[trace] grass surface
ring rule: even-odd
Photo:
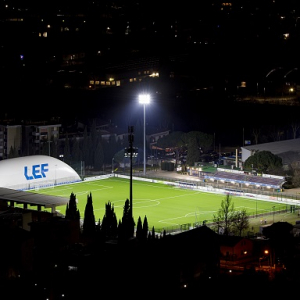
[[[170,228],[185,224],[189,224],[193,225],[197,222],[201,224],[205,219],[208,223],[213,221],[213,215],[220,209],[222,200],[226,199],[224,194],[207,193],[202,191],[189,189],[184,189],[169,185],[164,184],[133,180],[132,185],[133,211],[134,219],[136,223],[140,215],[142,222],[147,215],[148,224],[150,229],[154,226],[156,232],[160,232],[164,228]],[[105,204],[110,201],[113,205],[118,220],[122,218],[125,200],[130,198],[130,183],[129,179],[125,179],[113,177],[111,178],[92,181],[86,181],[74,184],[39,190],[38,193],[61,196],[69,199],[72,191],[78,200],[77,207],[79,209],[81,218],[84,218],[84,212],[88,194],[92,194],[94,213],[96,221],[102,220],[105,213]],[[289,212],[289,205],[279,203],[232,196],[235,209],[238,210],[245,208],[250,216],[255,216],[262,213],[272,213],[268,216],[263,218],[263,223],[266,218],[268,224],[273,221],[287,221],[291,216],[297,219],[297,214]],[[259,217],[251,220],[251,226],[255,226],[256,231],[260,224],[262,218]],[[288,213],[281,215],[273,214],[273,206],[275,206],[274,212],[288,208]],[[65,215],[66,206],[61,206],[56,209]]]

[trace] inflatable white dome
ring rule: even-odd
[[[60,160],[47,155],[34,155],[32,156],[28,156],[16,158],[8,159],[0,161],[0,187],[10,188],[17,190],[25,190],[34,189],[82,181],[77,172],[67,164]]]

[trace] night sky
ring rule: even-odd
[[[133,125],[142,114],[142,109],[137,102],[138,93],[149,92],[153,101],[147,109],[147,125],[159,127],[166,126],[174,130],[199,130],[211,133],[238,141],[243,128],[251,134],[251,127],[271,125],[288,127],[291,114],[297,115],[298,107],[258,106],[243,105],[234,101],[242,81],[247,82],[248,91],[251,95],[262,94],[268,80],[275,81],[276,72],[266,80],[266,75],[272,69],[288,71],[299,66],[300,25],[297,19],[300,15],[299,4],[295,1],[234,1],[230,7],[222,7],[221,1],[210,1],[175,3],[120,1],[31,1],[6,1],[1,3],[0,71],[3,92],[0,117],[7,116],[26,118],[47,118],[56,114],[71,121],[73,117],[81,119],[100,118],[110,120],[119,126]],[[137,57],[158,57],[160,66],[160,80],[94,92],[77,89],[65,89],[56,84],[58,70],[64,69],[61,56],[72,51],[85,53],[84,64],[73,67],[84,76],[93,72],[102,72],[110,64],[119,64]],[[46,39],[38,38],[38,33],[43,31],[48,23],[53,25]],[[65,19],[65,26],[71,29],[67,32],[61,32],[61,18]],[[176,79],[171,81],[168,77],[171,70],[177,75]],[[23,18],[24,22],[6,22],[14,18]],[[299,76],[295,71],[293,81],[299,85]],[[100,49],[103,54],[100,61],[95,54]],[[130,34],[124,35],[127,25],[130,29]],[[107,34],[106,27],[111,29],[112,34]],[[9,5],[3,10],[5,4]]]

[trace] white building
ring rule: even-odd
[[[38,189],[44,187],[48,187],[56,185],[67,184],[82,181],[77,172],[67,164],[62,161],[50,156],[42,155],[33,155],[29,156],[7,159],[0,161],[0,187],[8,188],[16,190],[21,190]]]
[[[243,163],[247,160],[247,158],[259,151],[269,151],[273,154],[278,156],[282,158],[283,165],[286,166],[290,165],[291,163],[295,163],[300,161],[300,138],[292,139],[286,140],[260,144],[241,147],[242,154],[241,159]]]

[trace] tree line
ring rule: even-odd
[[[69,201],[66,207],[65,217],[66,219],[76,221],[78,225],[78,229],[81,233],[83,238],[88,239],[97,239],[104,242],[110,240],[116,240],[119,242],[123,242],[135,237],[137,240],[142,241],[158,238],[154,226],[150,230],[149,228],[147,216],[145,215],[143,220],[139,215],[136,225],[134,218],[131,214],[130,201],[126,198],[123,208],[123,213],[122,218],[118,220],[114,208],[114,204],[109,201],[105,204],[105,212],[102,220],[99,219],[96,223],[94,212],[92,196],[92,193],[88,194],[84,214],[82,226],[80,224],[80,213],[77,207],[76,197],[75,193],[71,193]],[[212,229],[219,234],[226,235],[232,234],[230,235],[242,236],[243,231],[246,231],[249,227],[249,216],[245,208],[240,210],[236,210],[230,194],[227,194],[221,202],[220,208],[213,216],[213,221],[215,225],[212,226]],[[160,237],[166,236],[166,231],[164,231]],[[202,225],[206,225],[206,221],[204,221]]]
[[[127,241],[135,236],[140,241],[145,241],[148,239],[156,238],[154,225],[150,231],[146,214],[142,222],[140,215],[136,224],[131,212],[130,201],[126,198],[123,208],[123,213],[122,218],[118,220],[114,208],[114,204],[109,201],[105,204],[105,212],[102,220],[98,219],[96,223],[94,212],[92,194],[93,193],[88,193],[84,214],[83,223],[81,227],[80,222],[81,217],[79,209],[77,208],[76,195],[72,192],[68,203],[66,207],[65,218],[69,220],[77,221],[78,230],[84,239],[97,239],[103,242],[110,240],[116,240],[119,242]],[[136,228],[136,233],[135,230],[135,224]]]

